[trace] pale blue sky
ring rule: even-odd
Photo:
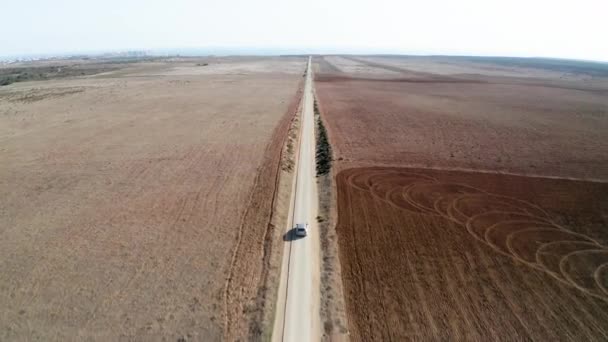
[[[608,61],[608,28],[607,24],[608,0],[466,0],[450,1],[428,0],[413,1],[365,0],[315,0],[309,1],[251,0],[198,1],[190,0],[110,0],[98,1],[76,0],[0,0],[2,19],[0,34],[0,56],[7,55],[133,49],[182,48],[211,46],[309,49],[313,52],[349,50],[354,51],[433,54],[448,54],[542,56],[587,59]]]

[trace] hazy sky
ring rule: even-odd
[[[562,57],[608,61],[608,0],[424,0],[414,1],[364,0],[327,0],[297,1],[275,0],[226,0],[220,1],[162,0],[0,0],[2,19],[0,34],[0,55],[98,51],[103,50],[204,47],[209,46],[277,48],[300,48],[315,52],[348,50],[355,51],[436,54],[464,54]]]

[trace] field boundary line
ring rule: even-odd
[[[238,255],[242,250],[242,239],[244,230],[245,222],[253,207],[254,200],[260,181],[264,175],[265,168],[269,167],[265,163],[273,161],[273,148],[277,145],[275,140],[282,135],[281,128],[287,128],[286,132],[288,132],[289,124],[293,121],[288,119],[293,112],[292,107],[293,103],[298,103],[298,95],[302,88],[301,80],[296,89],[296,95],[288,107],[286,112],[281,117],[278,124],[274,128],[271,137],[265,147],[261,165],[256,170],[257,173],[248,196],[247,206],[240,220],[240,223],[238,228],[236,245],[233,251],[229,268],[229,276],[225,283],[223,294],[224,304],[224,324],[223,335],[226,339],[231,330],[231,316],[229,312],[229,303],[231,295],[230,288],[234,280],[235,275],[234,271],[238,260]],[[272,199],[270,202],[269,217],[263,237],[267,236],[268,225],[272,223],[273,204]],[[280,171],[281,158],[280,150],[282,152],[283,144],[278,144],[282,147],[277,154],[278,171]],[[265,245],[265,241],[262,241],[262,245]],[[286,138],[288,133],[284,133]],[[276,180],[272,183],[276,185]],[[260,279],[264,276],[260,274]],[[285,141],[284,137],[281,141]],[[275,177],[277,179],[278,173]]]

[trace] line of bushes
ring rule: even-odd
[[[320,113],[316,99],[315,98],[314,105],[314,111],[316,124],[317,128],[316,155],[316,172],[317,176],[323,175],[328,173],[331,169],[332,155],[331,147],[328,139],[327,132],[323,124],[323,122],[320,116]]]
[[[2,76],[4,77],[0,77],[0,86],[5,86],[13,83],[17,81],[17,78],[16,78],[12,76]]]
[[[7,68],[0,68],[0,86],[5,86],[16,82],[33,81],[40,81],[61,78],[96,74],[117,69],[117,67],[111,67],[104,65],[93,64],[89,65],[59,66],[43,66],[37,67],[31,66]]]
[[[49,69],[49,67],[39,67],[35,68],[31,67],[21,67],[19,68],[10,68],[0,69],[0,86],[5,86],[13,83],[26,81],[37,80],[44,80],[48,78],[48,74],[46,70],[56,70],[54,69]]]

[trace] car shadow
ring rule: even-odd
[[[296,233],[296,228],[292,228],[283,235],[283,241],[288,242],[298,240],[303,238],[306,236],[297,236]]]

